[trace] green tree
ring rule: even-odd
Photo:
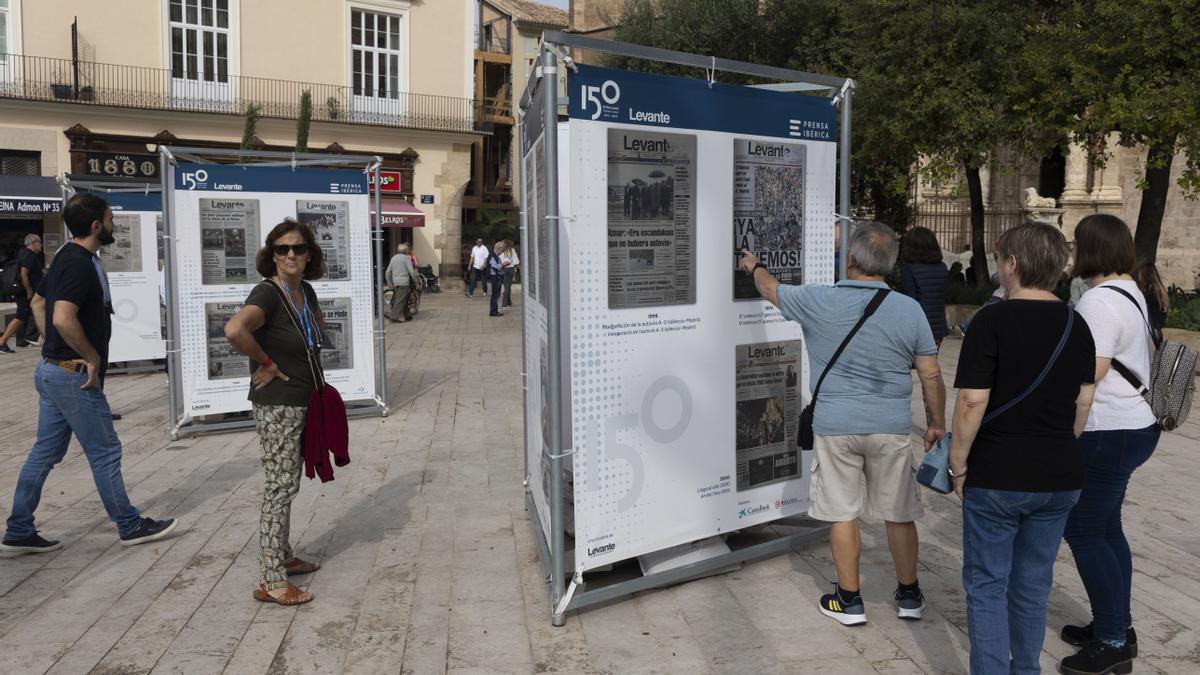
[[[1038,56],[1042,66],[1057,56],[1058,64],[1053,66],[1062,82],[1059,97],[1048,91],[1038,103],[1071,126],[1072,136],[1086,147],[1102,151],[1104,138],[1116,131],[1122,147],[1147,146],[1146,170],[1138,183],[1143,192],[1134,242],[1140,259],[1155,261],[1167,199],[1172,192],[1171,179],[1172,162],[1179,151],[1189,157],[1178,182],[1179,194],[1194,199],[1200,191],[1200,22],[1200,4],[1195,0],[1066,0],[1055,3],[1056,21],[1045,29],[1047,45]]]
[[[295,149],[296,152],[307,152],[308,148],[308,142],[312,113],[312,97],[310,89],[306,89],[302,92],[300,103],[297,125],[297,139]]]
[[[242,152],[248,152],[253,150],[254,143],[256,136],[257,123],[261,115],[261,106],[257,104],[251,103],[246,108],[245,112],[243,134],[240,148]],[[248,162],[248,158],[243,157],[239,160],[242,164]]]

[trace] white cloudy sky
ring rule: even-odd
[[[564,9],[568,9],[569,0],[538,0],[541,2],[558,7]]]

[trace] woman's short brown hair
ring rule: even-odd
[[[1016,259],[1016,275],[1021,287],[1040,290],[1052,290],[1056,288],[1060,280],[1069,256],[1068,248],[1065,238],[1059,229],[1053,226],[1041,223],[1028,223],[1006,231],[999,239],[996,246],[997,253],[1004,258],[1011,256]]]
[[[902,263],[929,264],[943,262],[943,255],[936,237],[932,231],[924,227],[913,227],[906,232],[900,241],[900,259]]]
[[[310,227],[291,218],[287,218],[274,227],[267,236],[265,246],[257,253],[256,264],[256,270],[264,278],[269,278],[276,274],[273,248],[276,242],[284,235],[294,231],[300,233],[309,249],[309,258],[302,275],[305,280],[316,280],[322,278],[326,272],[326,268],[323,251],[317,243],[314,233]]]
[[[1086,279],[1098,276],[1125,274],[1132,274],[1136,264],[1136,255],[1132,233],[1124,221],[1114,215],[1101,213],[1087,216],[1080,221],[1075,230],[1075,263],[1072,271],[1073,275]]]

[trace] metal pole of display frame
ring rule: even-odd
[[[527,179],[524,161],[525,149],[524,106],[516,105],[516,117],[519,178],[517,187],[519,203],[518,217],[521,248],[523,252],[527,251],[528,231],[527,224],[528,210],[526,183]],[[522,360],[521,379],[522,403],[529,390],[528,363],[528,342],[526,321],[529,296],[527,291],[528,285],[522,275],[521,284],[521,342]],[[523,443],[522,447],[523,465],[523,489],[528,490],[529,484],[529,471],[528,454],[529,433],[527,419],[523,405]],[[531,80],[535,75],[532,69],[528,75]]]
[[[562,378],[561,311],[558,181],[557,114],[557,58],[553,50],[543,44],[542,57],[541,86],[543,90],[543,137],[547,177],[546,182],[546,212],[541,226],[546,228],[549,252],[548,267],[549,280],[543,280],[548,302],[548,381],[547,392],[550,413],[549,438],[550,462],[551,556],[555,563],[551,569],[552,602],[555,607],[559,606],[564,590],[563,577],[564,573],[565,545],[562,461],[563,457],[562,436],[563,425],[562,394]],[[565,618],[559,613],[555,613],[554,625],[561,625]]]
[[[830,526],[795,517],[773,521],[771,525],[799,526],[803,531],[782,535],[777,538],[675,568],[589,590],[581,574],[575,573],[568,588],[564,582],[566,562],[563,511],[561,376],[562,359],[559,284],[559,240],[556,47],[574,48],[641,59],[754,76],[786,82],[765,87],[784,91],[831,91],[830,104],[841,106],[841,161],[838,174],[840,183],[838,220],[850,215],[850,100],[854,82],[850,79],[760,65],[551,31],[543,35],[541,86],[548,86],[544,100],[544,119],[547,203],[544,226],[549,228],[549,278],[544,282],[548,298],[549,415],[550,419],[550,541],[546,543],[538,512],[531,500],[527,486],[527,505],[542,566],[548,568],[553,625],[564,625],[567,612],[603,603],[646,590],[662,587],[717,573],[733,565],[764,559],[825,537]],[[535,84],[532,78],[521,100],[522,113],[530,104]],[[842,227],[842,242],[848,238],[848,227]],[[528,486],[529,468],[527,463],[525,478]]]
[[[172,206],[175,163],[173,158],[166,146],[159,146],[159,156],[162,199],[162,211],[164,247],[164,289],[167,300],[166,355],[168,382],[169,427],[168,432],[171,440],[177,440],[179,433],[181,414],[179,403],[181,399],[182,376],[180,365],[180,351],[178,337],[178,303],[173,300],[176,296],[174,273],[175,243],[173,210]]]
[[[853,223],[850,198],[851,150],[851,111],[854,86],[853,80],[847,80],[840,92],[840,117],[839,199],[837,221],[840,225],[838,229],[839,234],[838,279],[847,279],[849,240]]]
[[[383,244],[382,220],[380,171],[381,159],[377,158],[368,168],[371,183],[376,187],[373,194],[375,213],[372,231],[375,245],[376,271],[376,288],[374,296],[377,300],[376,329],[376,338],[377,380],[378,392],[376,397],[380,407],[381,416],[386,417],[389,411],[387,403],[386,350],[386,339],[385,306],[383,295],[386,259]]]
[[[371,167],[375,167],[375,178],[378,182],[378,168],[382,161],[380,156],[282,152],[276,151],[245,151],[232,149],[160,146],[160,172],[162,179],[164,240],[164,269],[168,302],[167,342],[169,429],[170,439],[175,440],[182,436],[250,429],[256,425],[252,418],[215,422],[193,420],[185,415],[181,407],[183,401],[181,355],[179,343],[180,321],[176,292],[174,244],[177,240],[173,221],[174,179],[176,162],[180,160],[201,164],[217,163],[205,158],[245,159],[253,161],[245,167],[292,167],[343,165],[363,167],[364,172],[370,174]],[[378,348],[376,382],[381,390],[374,395],[374,404],[366,405],[349,402],[346,407],[347,417],[386,415],[386,376],[379,375],[386,370],[386,348]],[[377,241],[372,253],[378,269],[382,270],[381,242]],[[380,290],[376,313],[376,325],[384,329]],[[380,196],[376,191],[377,217]]]

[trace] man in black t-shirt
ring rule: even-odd
[[[40,398],[37,439],[19,475],[11,513],[0,549],[12,553],[39,553],[60,549],[61,542],[42,538],[34,527],[34,516],[48,472],[65,457],[72,434],[76,436],[91,467],[96,487],[110,519],[116,524],[122,545],[143,544],[164,538],[178,525],[174,519],[159,521],[142,516],[128,499],[121,471],[122,446],[113,427],[111,411],[102,389],[111,329],[112,302],[107,277],[96,254],[100,246],[114,242],[111,210],[103,199],[91,194],[77,194],[68,200],[62,215],[74,238],[58,251],[46,276],[32,297],[31,308],[45,338],[41,361],[35,370],[35,384]]]
[[[8,325],[0,337],[0,354],[12,354],[16,353],[7,345],[9,339],[20,330],[32,319],[31,300],[42,277],[42,267],[40,254],[42,250],[42,240],[37,234],[28,234],[24,241],[25,247],[18,252],[19,265],[18,282],[23,292],[15,298],[17,309],[15,317]]]

